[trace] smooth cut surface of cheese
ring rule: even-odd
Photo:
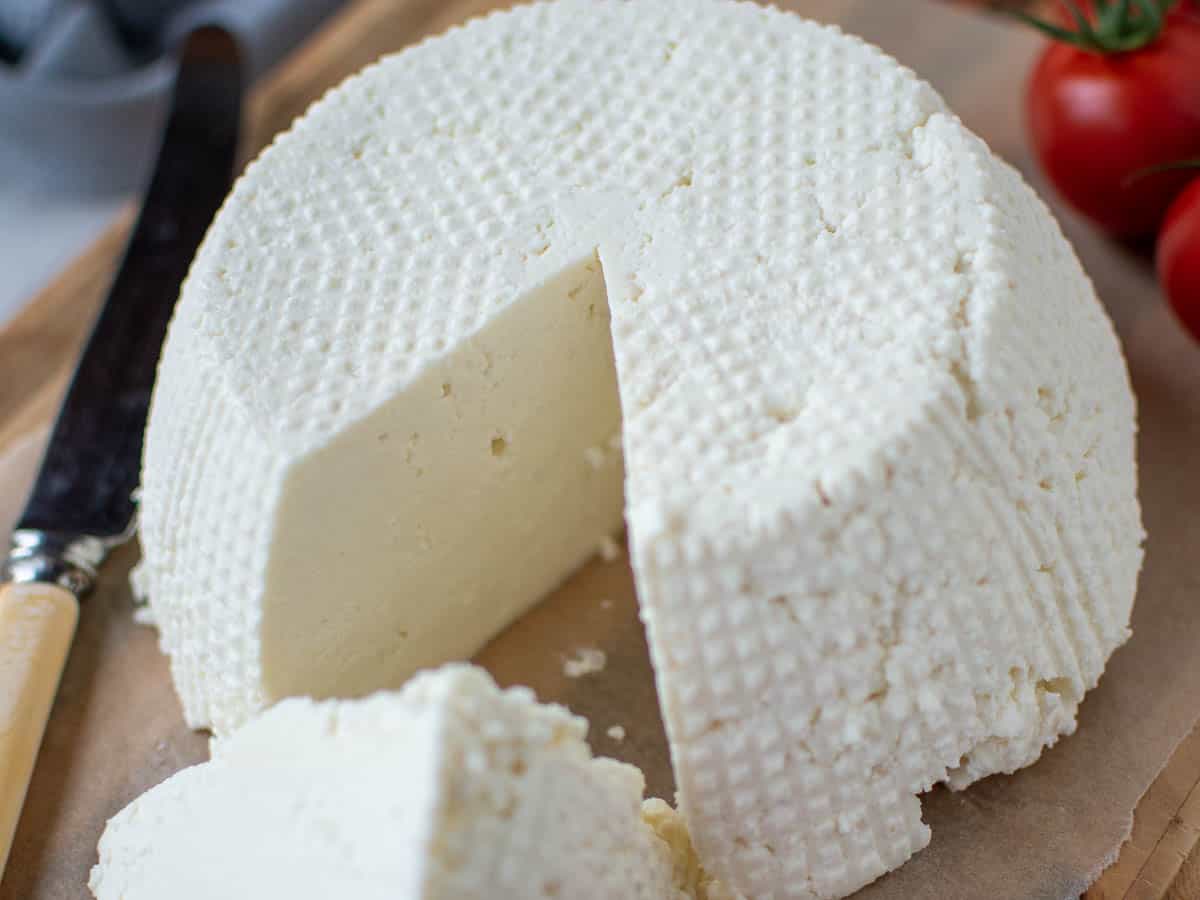
[[[598,262],[590,257],[539,284],[414,379],[407,390],[295,465],[275,514],[274,551],[266,568],[262,627],[262,685],[267,696],[347,696],[398,683],[418,668],[470,657],[491,637],[594,553],[602,537],[622,527],[621,454],[594,454],[621,426],[605,296]],[[350,611],[339,600],[354,597]]]
[[[108,823],[89,885],[97,900],[259,900],[278,897],[293,900],[531,900],[537,898],[684,900],[702,878],[668,807],[658,805],[643,819],[641,775],[633,766],[592,756],[584,740],[586,722],[560,707],[538,705],[526,689],[500,691],[482,670],[456,664],[417,676],[401,692],[348,701],[285,700],[232,735],[215,742],[213,760],[179,772],[129,805]],[[673,845],[657,835],[655,826],[670,834]]]
[[[680,805],[701,860],[729,889],[754,898],[838,898],[897,866],[930,840],[917,795],[940,781],[956,787],[1028,764],[1075,725],[1077,706],[1127,632],[1142,551],[1134,456],[1135,408],[1119,346],[1085,273],[1042,202],[910,72],[862,41],[775,10],[719,0],[563,0],[492,16],[383,61],[331,92],[245,172],[197,256],[166,345],[146,440],[141,523],[146,587],[189,723],[227,732],[280,696],[356,692],[397,683],[419,666],[470,652],[568,573],[618,520],[622,508],[678,784]],[[599,453],[619,425],[624,461]]]

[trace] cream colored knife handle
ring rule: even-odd
[[[42,583],[23,583],[0,586],[0,874],[4,870],[43,734],[78,619],[79,605],[75,596],[63,587]]]

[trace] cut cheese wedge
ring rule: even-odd
[[[587,723],[558,706],[539,706],[525,688],[501,692],[481,669],[453,665],[415,678],[401,692],[352,701],[286,700],[215,746],[213,760],[177,773],[130,804],[107,824],[89,884],[97,900],[256,900],[285,897],[289,900],[530,900],[536,898],[663,900],[693,898],[701,878],[676,819],[661,801],[642,816],[642,776],[633,766],[592,756],[584,740]]]
[[[916,76],[862,41],[776,10],[718,0],[563,0],[491,16],[381,62],[329,93],[245,172],[215,223],[191,271],[163,356],[146,442],[141,517],[145,586],[189,723],[225,733],[282,696],[356,694],[401,682],[420,667],[467,656],[569,574],[624,518],[684,813],[702,859],[729,887],[752,897],[839,897],[901,863],[930,839],[916,798],[938,781],[957,786],[1027,764],[1074,726],[1077,706],[1127,632],[1142,551],[1134,456],[1135,406],[1117,340],[1078,261],[1043,204]]]

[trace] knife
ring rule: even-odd
[[[0,571],[0,790],[0,875],[6,863],[35,761],[78,618],[80,598],[88,592],[107,553],[132,536],[143,434],[158,357],[181,285],[196,249],[232,183],[242,103],[242,75],[237,45],[228,31],[204,26],[184,39],[166,130],[150,185],[121,263],[66,394],[40,470]]]

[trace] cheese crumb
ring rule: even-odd
[[[700,900],[746,900],[743,896],[729,889],[706,872],[701,866],[686,825],[681,815],[662,799],[652,798],[642,802],[642,817],[668,849],[672,861],[673,881],[684,897]]]
[[[605,536],[600,543],[598,552],[602,560],[606,562],[612,562],[620,558],[622,551],[621,545],[611,536]]]
[[[618,742],[622,742],[626,736],[626,731],[624,727],[620,725],[613,725],[607,729],[606,735],[612,740]]]
[[[569,678],[578,678],[603,671],[606,665],[607,659],[605,652],[596,648],[578,648],[575,653],[574,657],[564,660],[563,672]]]

